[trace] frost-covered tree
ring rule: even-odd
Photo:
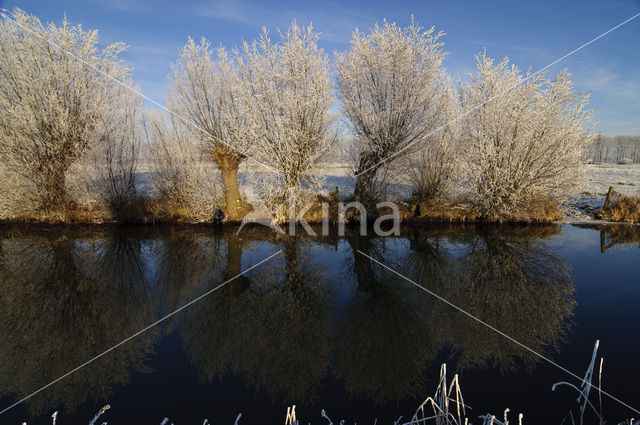
[[[104,134],[102,138],[84,154],[81,160],[76,163],[69,169],[66,181],[66,188],[76,207],[90,209],[97,201],[109,218],[124,221],[139,220],[135,206],[139,206],[136,184],[138,180],[138,160],[142,131],[141,127],[142,121],[140,114],[138,102],[133,101],[128,105],[122,105],[120,112],[126,119],[119,120],[117,126]]]
[[[594,138],[591,148],[591,158],[595,163],[606,162],[605,151],[608,141],[606,137],[599,134]]]
[[[0,159],[4,171],[17,177],[15,181],[29,182],[37,194],[33,196],[34,208],[64,209],[70,201],[65,182],[69,168],[88,151],[116,137],[130,137],[122,132],[122,128],[131,128],[128,124],[139,103],[119,81],[131,86],[130,69],[117,58],[127,47],[121,43],[114,43],[101,50],[98,46],[98,34],[96,30],[85,31],[79,26],[72,26],[65,18],[59,27],[52,23],[44,25],[34,16],[17,9],[12,12],[3,11],[0,23]],[[5,182],[4,191],[11,192],[20,188],[7,187]]]
[[[241,93],[241,83],[235,58],[222,48],[212,49],[209,42],[204,39],[198,44],[189,38],[173,68],[173,72],[169,81],[168,104],[171,111],[191,123],[189,127],[194,138],[205,143],[220,171],[224,186],[226,211],[227,217],[233,220],[241,219],[249,209],[240,196],[238,180],[238,167],[244,161],[251,142],[247,131],[246,110]]]
[[[442,33],[436,33],[433,28],[425,30],[412,21],[410,26],[402,28],[393,23],[384,22],[382,26],[376,25],[367,35],[357,30],[353,33],[349,50],[337,56],[337,84],[342,107],[358,145],[357,163],[355,167],[356,180],[355,197],[367,207],[371,207],[376,201],[374,187],[378,172],[382,169],[386,161],[396,159],[417,150],[438,127],[445,102],[442,61],[445,55],[440,40]],[[372,213],[375,208],[367,208]]]
[[[312,26],[299,27],[294,21],[286,33],[280,33],[280,43],[273,43],[265,29],[259,38],[251,43],[244,43],[241,52],[242,61],[240,67],[248,119],[251,123],[253,152],[256,159],[273,167],[277,172],[272,196],[289,205],[291,193],[299,194],[306,184],[317,182],[314,170],[336,137],[332,129],[334,117],[330,110],[334,100],[327,54],[317,46],[318,35],[313,30]]]
[[[586,108],[588,101],[588,95],[575,92],[568,72],[563,71],[550,81],[541,74],[522,74],[516,66],[510,65],[507,58],[497,63],[483,54],[477,56],[477,76],[470,75],[470,81],[460,86],[459,96],[462,113],[461,128],[465,162],[463,166],[467,183],[472,190],[478,210],[486,216],[497,218],[516,217],[522,214],[525,219],[529,210],[542,202],[556,203],[569,195],[572,188],[579,182],[584,169],[584,154],[593,138],[585,126],[591,114]]]
[[[612,146],[615,141],[616,161],[623,164],[629,161],[636,163],[640,162],[640,136],[622,135],[613,137]]]
[[[457,121],[459,111],[453,90],[447,81],[446,84],[446,100],[443,104],[442,112],[439,116],[437,124],[438,131],[434,131],[426,140],[418,145],[418,150],[400,160],[404,176],[413,189],[412,196],[415,203],[432,202],[441,199],[446,195],[454,180],[459,173],[459,136],[460,128]]]
[[[210,221],[223,206],[222,193],[214,164],[204,158],[206,154],[199,143],[192,138],[192,132],[188,125],[178,118],[174,116],[165,117],[151,112],[145,120],[145,131],[148,142],[152,172],[150,180],[153,191],[153,196],[164,211],[158,211],[158,215],[166,214],[166,218],[185,218],[192,221]]]

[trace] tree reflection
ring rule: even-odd
[[[540,354],[547,354],[557,349],[568,331],[575,304],[569,266],[554,250],[548,237],[559,232],[558,226],[477,226],[470,229],[458,227],[415,231],[410,234],[411,252],[397,267],[421,285],[477,318],[507,334]],[[442,348],[453,349],[458,359],[457,369],[490,367],[503,372],[515,370],[518,363],[524,363],[530,370],[539,359],[528,351],[519,347],[488,327],[479,323],[428,294],[423,295],[435,301],[431,326],[436,334],[437,345]]]
[[[348,317],[338,339],[337,374],[351,393],[363,393],[382,403],[420,392],[420,376],[438,352],[453,352],[457,369],[491,367],[502,372],[513,370],[520,361],[531,369],[538,359],[490,329],[469,318],[431,295],[379,267],[359,251],[388,265],[426,288],[514,338],[539,353],[545,354],[556,349],[567,332],[575,303],[569,265],[557,255],[546,237],[557,232],[557,227],[503,228],[462,229],[458,228],[415,229],[408,232],[409,249],[406,253],[401,248],[381,249],[382,239],[351,236],[349,242],[354,252],[353,271],[357,279],[359,293],[349,307]]]
[[[309,251],[302,248],[304,243],[294,238],[286,238],[279,242],[283,245],[284,264],[274,265],[267,264],[250,278],[243,280],[234,279],[235,285],[222,294],[208,297],[185,313],[182,329],[189,354],[193,362],[198,365],[204,381],[209,382],[216,378],[221,378],[228,372],[239,375],[253,388],[263,390],[271,399],[286,402],[301,402],[315,398],[321,380],[326,374],[330,349],[331,317],[323,287],[321,272],[311,263]],[[228,234],[227,275],[231,277],[237,274],[242,251],[235,236]]]
[[[149,298],[149,286],[145,278],[146,269],[142,257],[142,243],[139,238],[127,236],[124,230],[107,233],[56,231],[47,231],[9,237],[0,239],[0,281],[3,287],[0,296],[0,385],[3,394],[22,398],[116,344],[153,321],[152,308]],[[145,357],[152,347],[156,331],[150,331],[102,357],[27,401],[30,414],[35,415],[49,411],[53,405],[71,411],[90,397],[104,401],[110,394],[114,385],[127,383],[132,370],[145,371]]]
[[[225,262],[224,252],[227,239],[216,229],[191,229],[187,227],[171,227],[160,233],[154,247],[154,256],[158,264],[156,271],[156,280],[160,289],[159,294],[159,303],[164,314],[174,311],[196,298],[223,281]]]
[[[511,228],[502,226],[482,228],[463,237],[467,250],[456,263],[456,272],[453,280],[444,292],[444,297],[467,312],[508,335],[539,354],[551,354],[563,340],[569,327],[575,303],[569,265],[555,252],[547,237],[558,232],[558,227],[517,227]],[[519,359],[531,370],[539,358],[509,341],[493,330],[455,311],[444,308],[441,318],[449,323],[446,334],[442,336],[460,355],[458,367],[462,369],[489,365],[502,372],[514,370]]]
[[[522,364],[533,369],[536,357],[368,259],[369,255],[542,354],[552,355],[566,335],[575,303],[568,265],[553,249],[548,237],[558,232],[558,227],[459,227],[411,229],[401,238],[362,237],[356,231],[345,238],[353,253],[341,284],[353,291],[340,291],[346,314],[337,316],[333,296],[316,254],[317,242],[251,231],[237,236],[234,231],[202,228],[167,227],[152,236],[123,227],[101,231],[44,231],[0,237],[0,339],[0,395],[23,397],[151,323],[156,316],[171,312],[226,281],[230,282],[173,317],[175,329],[181,333],[188,355],[205,383],[232,375],[281,404],[312,402],[330,371],[352,396],[365,396],[379,404],[420,396],[432,387],[422,380],[429,367],[456,360],[456,369],[491,367],[504,372]],[[59,406],[72,409],[92,397],[105,401],[114,385],[126,383],[132,370],[144,371],[145,358],[160,330],[152,329],[108,354],[29,401],[33,414]],[[281,248],[284,253],[243,276],[240,272]],[[154,276],[157,285],[149,285],[148,276]],[[330,266],[343,260],[332,256]]]
[[[374,258],[383,258],[383,253],[378,245],[380,241],[350,233],[348,240],[354,252],[353,271],[356,277],[358,293],[350,304],[346,320],[338,334],[335,373],[343,382],[348,392],[353,395],[366,395],[377,403],[399,400],[410,394],[423,394],[424,386],[422,379],[424,370],[435,355],[428,300],[396,276],[386,272],[358,251]]]

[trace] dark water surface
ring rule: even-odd
[[[321,408],[337,423],[390,424],[402,415],[408,421],[422,400],[435,392],[441,363],[446,362],[451,377],[458,372],[471,418],[490,412],[501,418],[504,407],[524,414],[524,424],[559,423],[575,404],[576,394],[564,387],[552,392],[551,384],[571,377],[361,255],[358,250],[395,269],[449,301],[579,375],[585,374],[595,339],[601,339],[600,353],[605,356],[602,388],[636,408],[640,408],[640,229],[632,227],[583,228],[568,225],[543,227],[499,226],[438,226],[404,229],[400,237],[360,237],[353,228],[345,236],[278,238],[267,229],[245,229],[237,237],[234,230],[203,227],[151,227],[0,229],[0,410],[22,398],[277,251],[282,253],[230,283],[0,416],[0,424],[50,424],[53,411],[59,411],[58,425],[86,424],[106,402],[112,407],[97,423],[122,424],[159,424],[167,416],[173,424],[232,424],[240,412],[240,424],[284,423],[286,407],[294,403],[301,423],[324,424]],[[610,423],[638,415],[604,398],[605,416]]]

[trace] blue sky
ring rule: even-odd
[[[444,63],[451,74],[463,76],[474,69],[474,54],[485,48],[491,57],[501,58],[506,55],[522,69],[540,69],[615,25],[640,12],[640,0],[582,1],[485,1],[481,2],[429,1],[412,2],[398,1],[369,1],[275,2],[250,0],[230,1],[185,0],[181,1],[119,0],[0,0],[0,7],[8,9],[18,7],[36,15],[42,20],[59,22],[65,12],[72,23],[99,30],[102,43],[125,41],[131,48],[124,57],[134,67],[134,77],[144,93],[155,100],[164,101],[164,82],[179,51],[189,35],[195,38],[206,37],[215,45],[233,46],[257,36],[262,25],[273,31],[286,28],[294,17],[300,25],[312,22],[321,35],[321,46],[332,54],[347,47],[353,28],[367,29],[385,18],[406,26],[413,14],[418,23],[444,31],[445,50],[449,53]],[[565,67],[572,73],[578,90],[591,92],[591,107],[597,110],[595,117],[596,129],[606,135],[627,134],[640,134],[640,17],[551,68],[548,73],[553,75]]]

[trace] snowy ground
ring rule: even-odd
[[[572,222],[593,221],[593,215],[598,208],[602,207],[608,188],[612,185],[616,191],[626,195],[640,195],[640,164],[625,165],[611,164],[589,164],[585,177],[578,188],[576,194],[565,207],[567,212],[567,221]],[[351,172],[344,164],[333,163],[327,165],[323,170],[325,179],[322,189],[325,194],[334,191],[337,186],[341,196],[347,197],[353,194],[355,180]],[[241,167],[239,176],[244,194],[254,206],[258,200],[257,191],[249,184],[247,169]],[[408,185],[396,184],[390,187],[389,198],[406,200],[410,197],[411,189]],[[149,178],[149,172],[142,166],[138,186],[139,192],[147,196],[151,194],[151,188]],[[213,166],[211,172],[216,172]]]
[[[605,195],[610,185],[616,190],[626,195],[640,195],[640,164],[625,165],[609,164],[588,164],[587,173],[582,186],[582,192],[588,192],[595,195]]]
[[[605,196],[610,186],[620,193],[627,195],[640,196],[640,164],[623,165],[613,164],[589,164],[584,178],[577,188],[576,194],[565,207],[568,222],[574,222],[593,221],[596,210],[603,206]],[[348,169],[337,164],[332,167],[326,167],[325,172],[326,179],[324,189],[333,191],[337,185],[342,194],[353,194],[354,180]],[[405,185],[398,184],[391,187],[391,197],[398,199],[408,199],[412,189]]]
[[[623,165],[613,164],[589,164],[587,170],[586,174],[578,190],[577,195],[570,202],[567,206],[567,217],[568,221],[579,221],[592,220],[595,211],[603,206],[605,196],[610,186],[620,193],[625,195],[636,196],[640,195],[640,164]]]

